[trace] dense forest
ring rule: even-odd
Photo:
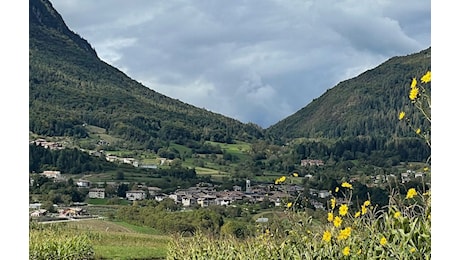
[[[55,169],[60,171],[64,174],[80,174],[84,172],[101,172],[115,169],[117,166],[109,162],[104,158],[92,156],[87,153],[75,148],[73,149],[51,150],[39,145],[31,144],[29,146],[29,171],[37,173],[42,172],[45,170],[51,170]]]

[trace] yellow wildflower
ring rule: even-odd
[[[348,256],[350,253],[350,249],[348,246],[344,248],[342,252],[344,256]]]
[[[340,226],[342,223],[342,219],[338,216],[337,215],[334,219],[333,223],[335,227],[340,227]]]
[[[412,253],[413,253],[417,250],[413,247],[409,250],[411,254]]]
[[[287,208],[290,208],[292,206],[292,202],[288,202],[287,204]]]
[[[339,187],[336,187],[335,190],[336,194],[339,190]]]
[[[431,81],[431,71],[427,71],[427,72],[421,79],[421,80],[423,83],[427,83]]]
[[[399,218],[401,216],[401,212],[398,211],[394,213],[394,218]]]
[[[338,238],[337,236],[338,240],[344,240],[348,238],[349,236],[350,238],[351,232],[351,227],[349,227],[342,229],[339,233]]]
[[[353,188],[352,185],[347,182],[345,182],[341,184],[342,187],[352,189]]]
[[[341,216],[345,216],[347,214],[348,210],[348,206],[344,204],[342,204],[339,209],[339,213]]]
[[[372,203],[368,200],[367,200],[362,204],[366,207],[368,206]]]
[[[332,222],[334,218],[333,213],[329,212],[328,215],[327,220],[329,221],[327,222]]]
[[[367,210],[367,209],[363,204],[361,207],[361,213],[362,215],[366,214]]]
[[[356,218],[358,218],[361,214],[361,212],[359,211],[357,211],[354,216]]]
[[[414,77],[411,83],[411,89],[415,88],[417,84],[417,79],[415,78]]]
[[[425,168],[422,170],[427,171],[430,169],[428,167],[423,167]]]
[[[359,255],[363,252],[362,251],[360,248],[357,252],[357,255]]]
[[[380,244],[383,246],[387,244],[387,239],[384,237],[383,236],[380,240]]]
[[[285,181],[287,179],[285,178],[287,177],[283,176],[279,178],[279,182],[281,183]]]
[[[293,173],[294,178],[295,177],[298,177],[298,173]]]
[[[333,198],[329,201],[331,201],[331,208],[334,209],[336,204],[336,200],[337,199]]]
[[[332,237],[332,236],[331,232],[326,230],[323,234],[323,236],[322,240],[328,242],[330,242]]]
[[[409,99],[413,101],[417,98],[419,91],[419,89],[417,88],[413,88],[410,90]]]
[[[406,197],[406,199],[410,199],[414,197],[416,194],[417,196],[417,193],[415,189],[413,188],[412,188],[408,190]]]
[[[421,129],[419,127],[416,131],[416,134],[420,134],[421,133]]]
[[[401,112],[400,112],[399,116],[399,120],[400,120],[404,119],[405,115],[405,112],[403,111]]]

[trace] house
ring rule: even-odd
[[[155,195],[160,193],[162,189],[158,187],[147,187],[148,191],[150,195],[155,196]]]
[[[305,159],[301,160],[301,166],[323,166],[324,164],[325,163],[321,160],[313,159]]]
[[[123,162],[123,163],[128,164],[135,164],[133,163],[137,161],[133,158],[122,158]]]
[[[259,218],[256,220],[256,223],[267,223],[269,219],[267,218],[261,218],[263,217]]]
[[[92,188],[94,189],[90,189],[88,195],[89,198],[105,198],[105,189],[103,188]]]
[[[79,187],[90,187],[90,183],[91,185],[90,181],[81,179],[77,181],[76,184]]]
[[[160,165],[170,165],[173,160],[164,158],[158,158],[159,162],[160,160]]]
[[[233,188],[234,191],[242,191],[242,187],[237,185],[234,185]]]
[[[42,205],[41,203],[33,203],[29,204],[29,209],[40,209]]]
[[[228,206],[232,201],[231,199],[227,197],[228,198],[216,198],[215,201],[216,204],[222,206]]]
[[[165,199],[166,198],[168,198],[168,195],[164,194],[156,194],[155,196],[155,200],[160,202],[161,201]]]
[[[197,199],[197,204],[198,204],[202,207],[206,207],[210,205],[214,205],[216,204],[215,199],[216,201],[216,196],[212,195],[205,195]]]
[[[330,196],[331,195],[329,191],[327,190],[320,190],[318,193],[318,197],[321,198],[326,198]]]
[[[36,217],[45,216],[47,212],[47,210],[43,209],[37,209],[39,210],[35,210],[31,213],[30,214],[31,217]]]
[[[83,215],[85,212],[85,210],[81,208],[77,207],[73,208],[69,208],[61,210],[60,209],[59,216],[62,217],[74,217]]]
[[[60,171],[42,171],[44,172],[39,174],[43,175],[48,178],[53,179],[54,182],[61,182],[67,180],[61,175]]]
[[[180,196],[177,194],[170,194],[169,193],[168,198],[172,199],[175,203],[177,203],[181,200],[181,196]]]
[[[410,175],[411,172],[409,170],[406,172],[401,173],[401,183],[405,183],[410,181],[411,180]]]
[[[191,196],[185,196],[187,197],[182,197],[181,202],[184,207],[189,207],[193,205],[197,204],[197,199]]]
[[[113,155],[106,155],[106,160],[110,162],[114,162],[118,160],[118,157]]]
[[[414,174],[414,178],[423,178],[425,174],[421,172],[418,172]]]
[[[145,164],[139,165],[138,163],[138,167],[141,168],[152,169],[156,169],[159,167],[155,164]]]
[[[141,190],[131,190],[126,192],[126,197],[127,199],[132,201],[137,200],[142,200],[146,198],[146,194],[145,191]]]
[[[43,175],[48,178],[52,178],[57,179],[61,178],[61,174],[60,171],[43,171],[43,173],[40,173]]]

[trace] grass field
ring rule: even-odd
[[[162,235],[156,230],[152,228],[135,226],[124,222],[115,222],[97,219],[99,220],[89,220],[70,222],[66,224],[68,228],[88,233],[93,245],[96,259],[113,259],[119,260],[142,259],[165,259],[167,252],[167,247],[171,237],[166,235]]]

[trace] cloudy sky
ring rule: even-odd
[[[161,1],[141,0],[132,1],[120,0],[103,1],[85,0],[50,0],[54,7],[61,15],[69,28],[87,40],[95,49],[101,59],[123,71],[131,78],[156,91],[190,104],[237,119],[244,123],[253,122],[265,128],[294,113],[340,82],[358,75],[377,66],[392,57],[406,55],[418,52],[431,46],[431,4],[429,0],[250,0],[217,1],[205,0],[190,1],[170,0]]]

